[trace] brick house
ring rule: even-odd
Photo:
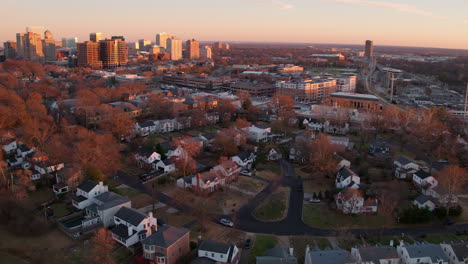
[[[190,253],[190,247],[189,245],[190,239],[189,235],[190,231],[184,228],[167,225],[158,230],[142,241],[143,249],[143,257],[146,261],[145,262],[149,264],[171,264],[180,263],[180,261]]]

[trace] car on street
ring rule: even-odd
[[[227,219],[223,218],[220,220],[220,223],[226,226],[233,227],[234,225],[235,224],[231,221]]]
[[[448,220],[450,219],[446,220],[443,222],[443,225],[452,225],[456,223],[452,220]]]
[[[244,248],[246,249],[250,249],[251,247],[251,242],[252,242],[250,238],[246,239],[246,240],[244,244]]]
[[[243,170],[239,173],[242,175],[247,176],[252,176],[252,173],[247,170]]]

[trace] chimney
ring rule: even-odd
[[[294,249],[293,248],[289,248],[289,253],[292,257],[293,255]]]
[[[310,251],[310,247],[311,246],[307,245],[306,250],[306,254]]]
[[[400,246],[404,246],[405,244],[403,240],[400,240]]]
[[[103,186],[103,182],[101,180],[99,183],[99,186]]]
[[[393,247],[394,245],[394,241],[392,240],[390,240],[390,246]]]

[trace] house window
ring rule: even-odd
[[[215,255],[216,254],[212,253],[212,257],[215,257]]]

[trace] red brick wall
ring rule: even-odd
[[[170,247],[166,250],[165,254],[167,257],[167,263],[169,264],[173,264],[177,263],[177,261],[186,256],[190,253],[190,247],[189,243],[190,239],[189,237],[189,233],[187,233]],[[181,250],[179,253],[179,248],[181,248]]]

